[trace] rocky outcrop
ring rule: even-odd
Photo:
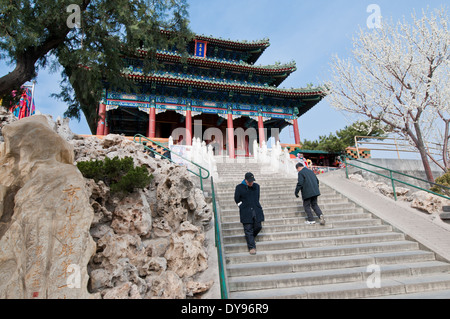
[[[5,126],[18,120],[18,118],[12,113],[2,106],[0,106],[0,143],[5,141],[2,135],[2,128]]]
[[[412,192],[407,188],[397,186],[395,189],[396,193],[398,199],[411,203],[411,207],[427,213],[431,215],[441,213],[443,209],[443,206],[450,205],[449,201],[443,198],[424,191],[418,191]],[[363,187],[368,188],[374,192],[378,192],[390,198],[394,198],[394,194],[392,186],[390,186],[382,182],[378,182],[364,179],[360,174],[353,174],[349,175],[349,179]]]
[[[2,131],[5,141],[0,146],[0,298],[95,298],[87,290],[88,275],[87,265],[95,250],[95,244],[90,235],[89,231],[94,214],[86,191],[84,178],[73,163],[73,147],[52,130],[44,116],[35,116],[20,120],[4,127]]]
[[[91,230],[92,235],[97,244],[97,251],[89,264],[91,280],[89,288],[92,293],[100,292],[103,298],[184,298],[206,291],[212,286],[212,282],[198,282],[195,278],[208,267],[208,257],[206,252],[205,231],[209,225],[212,217],[212,208],[206,203],[203,193],[194,186],[186,169],[164,160],[155,159],[147,155],[142,147],[118,135],[108,135],[102,141],[91,137],[72,141],[76,156],[75,161],[132,156],[136,165],[146,165],[154,178],[148,188],[136,191],[125,198],[120,198],[110,193],[109,189],[104,183],[86,179],[86,185],[91,195],[90,199],[95,215]]]
[[[2,131],[6,143],[0,143],[0,298],[117,298],[130,299],[153,298],[186,298],[207,291],[214,282],[200,282],[199,277],[208,266],[207,246],[215,244],[205,241],[205,232],[211,224],[212,210],[201,191],[195,187],[187,170],[165,160],[155,159],[144,153],[143,147],[119,135],[110,135],[101,140],[94,137],[82,138],[71,133],[66,122],[60,120],[55,123],[48,116],[33,116],[5,126]],[[104,183],[84,178],[74,164],[81,161],[130,156],[136,165],[146,166],[154,178],[147,188],[135,191],[127,197],[112,194]]]

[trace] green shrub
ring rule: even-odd
[[[450,172],[447,172],[442,176],[436,179],[434,182],[443,186],[450,187]],[[450,189],[445,188],[438,186],[433,186],[430,190],[436,193],[438,193],[446,196],[450,196]]]
[[[85,178],[93,179],[97,182],[101,180],[108,186],[110,187],[112,193],[117,193],[121,192],[130,193],[136,188],[143,188],[149,185],[154,175],[149,175],[148,170],[144,167],[134,167],[133,160],[131,157],[126,157],[122,159],[116,157],[112,159],[106,158],[104,160],[86,161],[77,163],[77,166]]]

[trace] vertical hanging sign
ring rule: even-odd
[[[195,40],[195,55],[196,57],[200,57],[204,58],[206,57],[207,43],[206,41]]]

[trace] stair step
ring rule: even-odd
[[[360,267],[375,264],[383,264],[402,263],[424,261],[431,261],[435,260],[435,253],[418,250],[410,251],[386,253],[379,253],[363,255],[339,256],[310,259],[292,260],[288,260],[268,262],[252,263],[229,265],[227,267],[227,272],[230,277],[264,275],[280,273],[302,272],[318,270],[333,269],[340,267]]]
[[[344,299],[371,298],[383,296],[394,296],[408,293],[429,292],[437,292],[437,290],[450,290],[450,274],[440,274],[438,275],[432,275],[417,277],[401,277],[382,280],[380,288],[369,288],[366,282],[356,282],[336,284],[321,285],[298,287],[279,289],[272,289],[256,291],[235,292],[230,294],[230,297],[234,299],[260,299],[258,298],[267,299],[279,298],[286,299]]]
[[[296,239],[294,240],[286,240],[258,241],[256,243],[258,252],[292,249],[301,248],[307,248],[331,246],[335,246],[356,244],[371,243],[387,241],[399,241],[405,238],[403,234],[399,233],[378,233],[376,234],[368,234],[344,236],[309,238],[301,240]],[[225,244],[224,247],[226,253],[232,253],[247,252],[248,250],[244,237],[242,239],[239,243]]]
[[[326,225],[322,226],[317,223],[314,225],[308,225],[304,223],[305,218],[290,218],[288,222],[280,225],[280,220],[269,220],[264,223],[263,227],[264,231],[269,233],[278,232],[296,231],[301,230],[320,228],[337,228],[349,226],[349,227],[364,226],[369,226],[380,225],[382,221],[375,219],[370,219],[370,217],[365,217],[369,214],[352,214],[344,215],[331,215],[326,216]],[[243,235],[243,226],[239,221],[234,223],[228,223],[224,224],[222,230],[223,236]]]
[[[368,213],[349,213],[347,214],[340,214],[330,215],[332,214],[325,215],[326,225],[320,227],[343,227],[347,224],[366,226],[367,225],[377,225],[381,224],[381,220],[372,218],[372,215]],[[304,228],[314,227],[318,227],[318,224],[313,225],[308,225],[304,224],[305,220],[305,216],[296,216],[298,217],[286,218],[278,218],[266,219],[263,223],[264,228],[274,227],[275,229],[278,227],[288,226]],[[242,225],[239,220],[235,222],[222,223],[222,229],[225,236],[227,231],[238,230],[242,230]]]
[[[304,211],[303,207],[284,207],[282,208],[265,208],[264,211],[265,220],[268,221],[275,219],[286,218],[306,218],[306,214]],[[354,208],[352,209],[323,209],[322,211],[325,217],[331,215],[348,215],[353,213],[358,214],[363,213],[363,208]],[[240,221],[239,211],[237,210],[221,212],[221,220],[223,223],[238,222]]]
[[[265,233],[264,230],[257,236],[257,244],[269,241],[284,240],[295,239],[302,240],[314,238],[320,238],[325,241],[327,237],[351,236],[387,232],[392,231],[392,227],[388,225],[374,225],[376,226],[358,227],[336,228],[320,228],[294,231],[271,233]],[[235,235],[233,236],[223,236],[225,246],[227,244],[245,242],[243,235]],[[403,234],[397,233],[391,233],[395,235],[399,234],[403,236]]]
[[[368,276],[372,275],[372,271],[368,271],[368,263],[365,267],[360,267],[333,269],[315,271],[262,275],[255,276],[233,277],[229,278],[229,286],[230,292],[236,291],[281,288],[286,288],[303,286],[322,285],[349,282],[357,282],[361,281],[366,282]],[[387,265],[379,265],[382,280],[387,278],[415,276],[433,273],[445,273],[450,271],[450,265],[439,261],[427,261],[414,263]]]
[[[261,202],[261,207],[262,205],[263,210],[274,208],[280,208],[280,206],[285,207],[303,207],[302,203],[295,201],[287,202],[289,201],[279,202],[273,201],[275,202]],[[332,209],[338,209],[355,208],[356,206],[355,204],[346,202],[337,202],[335,203],[325,203],[320,205],[321,210],[326,211]],[[239,209],[234,201],[227,204],[220,202],[220,207],[222,212],[229,211],[238,211]]]
[[[386,252],[418,250],[418,243],[405,240],[395,241],[357,244],[333,246],[300,248],[269,251],[260,251],[255,255],[251,255],[247,252],[235,253],[226,253],[225,259],[227,264],[236,264],[262,262],[272,261],[291,260],[337,256],[356,255],[368,254]]]

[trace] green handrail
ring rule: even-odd
[[[219,264],[219,270],[221,297],[223,299],[228,299],[228,294],[226,278],[225,273],[225,267],[223,255],[223,250],[221,238],[221,232],[220,228],[215,195],[214,181],[211,175],[211,181],[212,199],[213,207],[215,222],[215,244],[217,249]]]
[[[346,178],[349,179],[348,170],[349,165],[369,172],[379,176],[381,176],[391,180],[393,190],[394,198],[397,202],[397,198],[394,181],[395,182],[401,183],[409,186],[444,198],[450,201],[450,197],[443,195],[410,183],[394,178],[393,175],[394,173],[410,178],[420,181],[425,182],[431,185],[438,186],[442,188],[450,189],[449,187],[432,182],[413,176],[403,173],[387,168],[383,167],[370,163],[365,162],[357,159],[352,159],[347,156],[343,156],[346,170]],[[389,176],[379,173],[374,171],[351,163],[347,161],[347,159],[365,164],[374,167],[385,170],[389,172]]]
[[[194,162],[190,160],[171,150],[163,145],[144,136],[140,134],[136,134],[134,137],[134,143],[138,143],[143,145],[143,139],[156,145],[185,160],[189,162],[199,168],[199,172],[198,174],[188,168],[186,169],[190,172],[200,178],[201,191],[202,190],[203,192],[203,180],[209,179],[210,175],[210,174],[209,170],[208,170]],[[165,156],[159,153],[155,150],[144,145],[144,148],[168,160],[173,163],[175,162],[172,159]],[[204,177],[203,178],[202,171],[202,170],[206,172],[208,176]],[[138,141],[136,140],[138,137]]]

